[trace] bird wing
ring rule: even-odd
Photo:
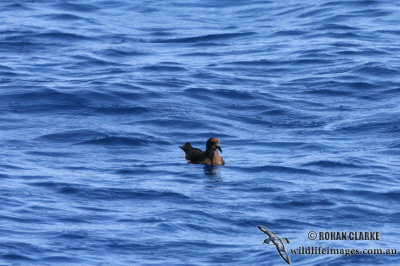
[[[287,253],[284,244],[280,238],[278,238],[274,243],[278,252],[282,259],[290,265],[291,262],[290,261],[289,255]]]
[[[256,226],[264,233],[266,234],[271,238],[275,238],[276,236],[276,234],[264,227],[260,225]]]
[[[203,161],[206,157],[204,152],[202,150],[195,148],[186,154],[186,159],[190,160],[191,163],[199,163]]]

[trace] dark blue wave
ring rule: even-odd
[[[303,164],[303,166],[315,166],[327,168],[361,168],[364,166],[352,163],[348,163],[344,162],[327,160],[322,160],[324,161],[316,161]]]
[[[189,37],[183,38],[163,39],[153,40],[150,42],[157,43],[187,43],[206,42],[222,40],[248,36],[256,34],[255,32],[244,32],[242,33],[228,33],[214,34],[210,34],[199,36]]]
[[[159,140],[152,140],[141,138],[128,137],[112,136],[106,136],[108,137],[103,137],[89,140],[77,143],[78,144],[89,144],[107,146],[116,146],[120,145],[127,146],[133,146],[154,145],[169,145],[170,143],[165,141]]]
[[[319,175],[319,173],[314,171],[302,168],[289,167],[285,166],[267,165],[263,166],[249,167],[233,167],[239,171],[244,171],[250,173],[257,173],[261,172],[268,173],[285,173],[300,174],[315,175]]]
[[[176,66],[157,65],[156,65],[152,65],[154,66],[149,66],[143,67],[140,69],[147,72],[148,71],[153,71],[160,72],[164,71],[168,72],[177,71],[185,71],[186,69],[182,67]]]
[[[85,4],[79,3],[66,3],[60,2],[62,3],[56,3],[52,5],[52,7],[57,9],[65,11],[84,12],[93,12],[100,8],[99,7],[95,5]]]
[[[80,16],[75,15],[66,13],[62,13],[64,14],[56,14],[47,16],[46,18],[53,20],[69,21],[76,20],[82,20],[86,19]]]
[[[254,99],[254,96],[253,96],[249,93],[232,90],[227,89],[219,90],[213,90],[202,88],[189,88],[184,91],[190,95],[195,95],[193,96],[209,99],[211,99],[215,97],[220,97],[230,99],[241,100],[245,100]]]
[[[47,134],[39,137],[38,140],[57,142],[63,142],[74,143],[86,140],[88,139],[103,138],[107,136],[107,134],[100,132],[92,130],[85,130],[81,129],[81,130],[68,131],[56,133]]]

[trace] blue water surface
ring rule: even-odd
[[[386,0],[236,1],[188,0],[159,1],[101,0],[75,1],[51,0],[0,1],[0,264],[39,265],[285,265],[274,246],[262,245],[265,235],[255,227],[260,224],[291,240],[286,249],[310,246],[349,248],[400,248],[400,2]],[[226,165],[213,168],[187,164],[178,146],[188,141],[203,150],[208,137],[220,138]],[[303,256],[289,253],[293,265],[398,265],[398,256]],[[311,231],[379,231],[381,241],[309,241],[306,234]]]

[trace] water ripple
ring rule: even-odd
[[[386,247],[398,247],[399,191],[399,154],[400,31],[398,25],[400,6],[394,1],[359,0],[283,1],[258,0],[216,1],[129,1],[93,0],[86,2],[53,0],[48,1],[0,1],[0,171],[0,265],[26,264],[211,265],[254,265],[283,263],[276,250],[262,245],[265,236],[255,226],[262,224],[292,242],[287,249],[307,240],[306,231],[380,231]],[[208,137],[219,137],[226,165],[217,167],[187,164],[180,146],[188,141],[202,150]],[[295,265],[399,264],[395,257],[388,256],[290,256]],[[364,243],[346,243],[345,248],[363,248]]]

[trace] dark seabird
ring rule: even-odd
[[[225,163],[222,157],[218,154],[217,149],[223,152],[220,146],[220,142],[218,138],[209,138],[206,144],[206,150],[205,152],[197,148],[193,148],[189,142],[187,142],[182,146],[179,147],[185,152],[185,157],[188,163],[198,164],[215,165],[224,165]]]

